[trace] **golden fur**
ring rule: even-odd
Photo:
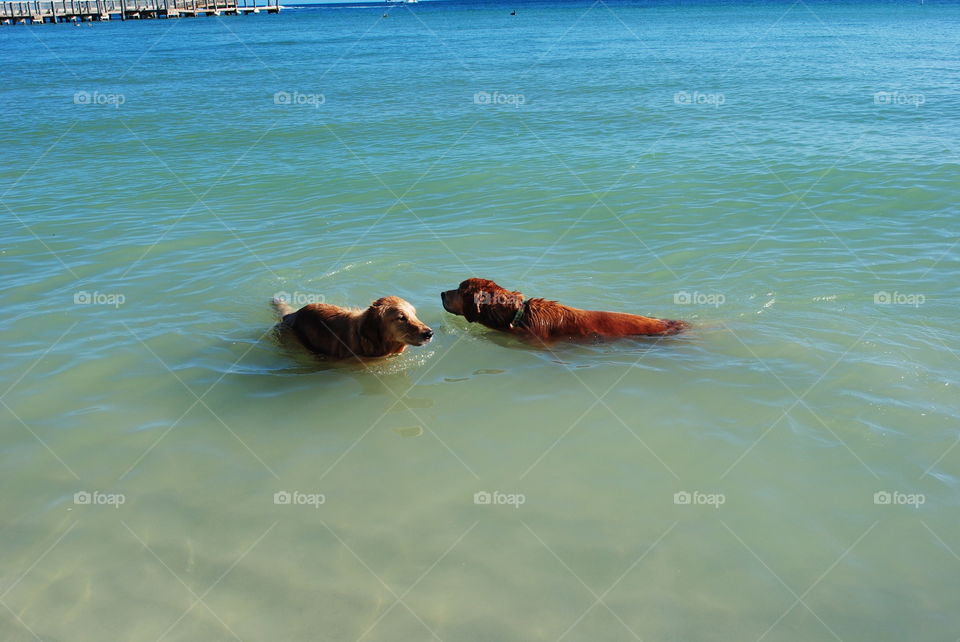
[[[346,308],[328,304],[309,304],[295,311],[284,301],[275,298],[272,303],[281,317],[280,328],[292,332],[306,348],[316,353],[338,359],[353,357],[366,358],[382,357],[403,352],[407,345],[422,345],[430,341],[433,335],[432,330],[417,318],[415,309],[410,303],[399,297],[390,296],[375,300],[368,308],[361,310]]]

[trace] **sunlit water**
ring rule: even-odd
[[[960,634],[960,472],[958,372],[959,7],[942,3],[575,4],[425,4],[388,8],[330,8],[237,18],[0,28],[2,126],[2,493],[0,497],[0,637],[5,640],[628,640],[955,640]],[[471,275],[574,305],[688,319],[694,330],[670,340],[532,349],[443,313],[438,293]],[[388,293],[406,297],[438,334],[432,343],[370,367],[326,365],[274,340],[269,299],[277,292],[357,306]]]

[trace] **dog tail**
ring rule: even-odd
[[[274,297],[271,302],[274,308],[281,319],[290,313],[294,312],[293,308],[283,299],[276,297]]]
[[[690,328],[690,324],[687,322],[679,320],[669,320],[665,319],[663,321],[665,325],[661,334],[666,335],[673,335],[678,334],[687,330]]]

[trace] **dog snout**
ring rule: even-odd
[[[443,308],[448,312],[454,314],[460,314],[460,305],[458,302],[458,292],[455,290],[447,290],[440,293]]]
[[[421,338],[425,341],[429,341],[434,335],[433,330],[429,328],[425,328],[420,334]]]

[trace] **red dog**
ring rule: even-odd
[[[677,334],[690,326],[684,321],[659,319],[622,313],[584,310],[565,306],[556,302],[539,298],[525,299],[522,293],[505,289],[487,279],[471,278],[462,282],[457,289],[441,292],[442,306],[450,313],[464,316],[469,322],[478,322],[490,328],[549,343],[559,340],[614,338],[634,336],[663,336]]]

